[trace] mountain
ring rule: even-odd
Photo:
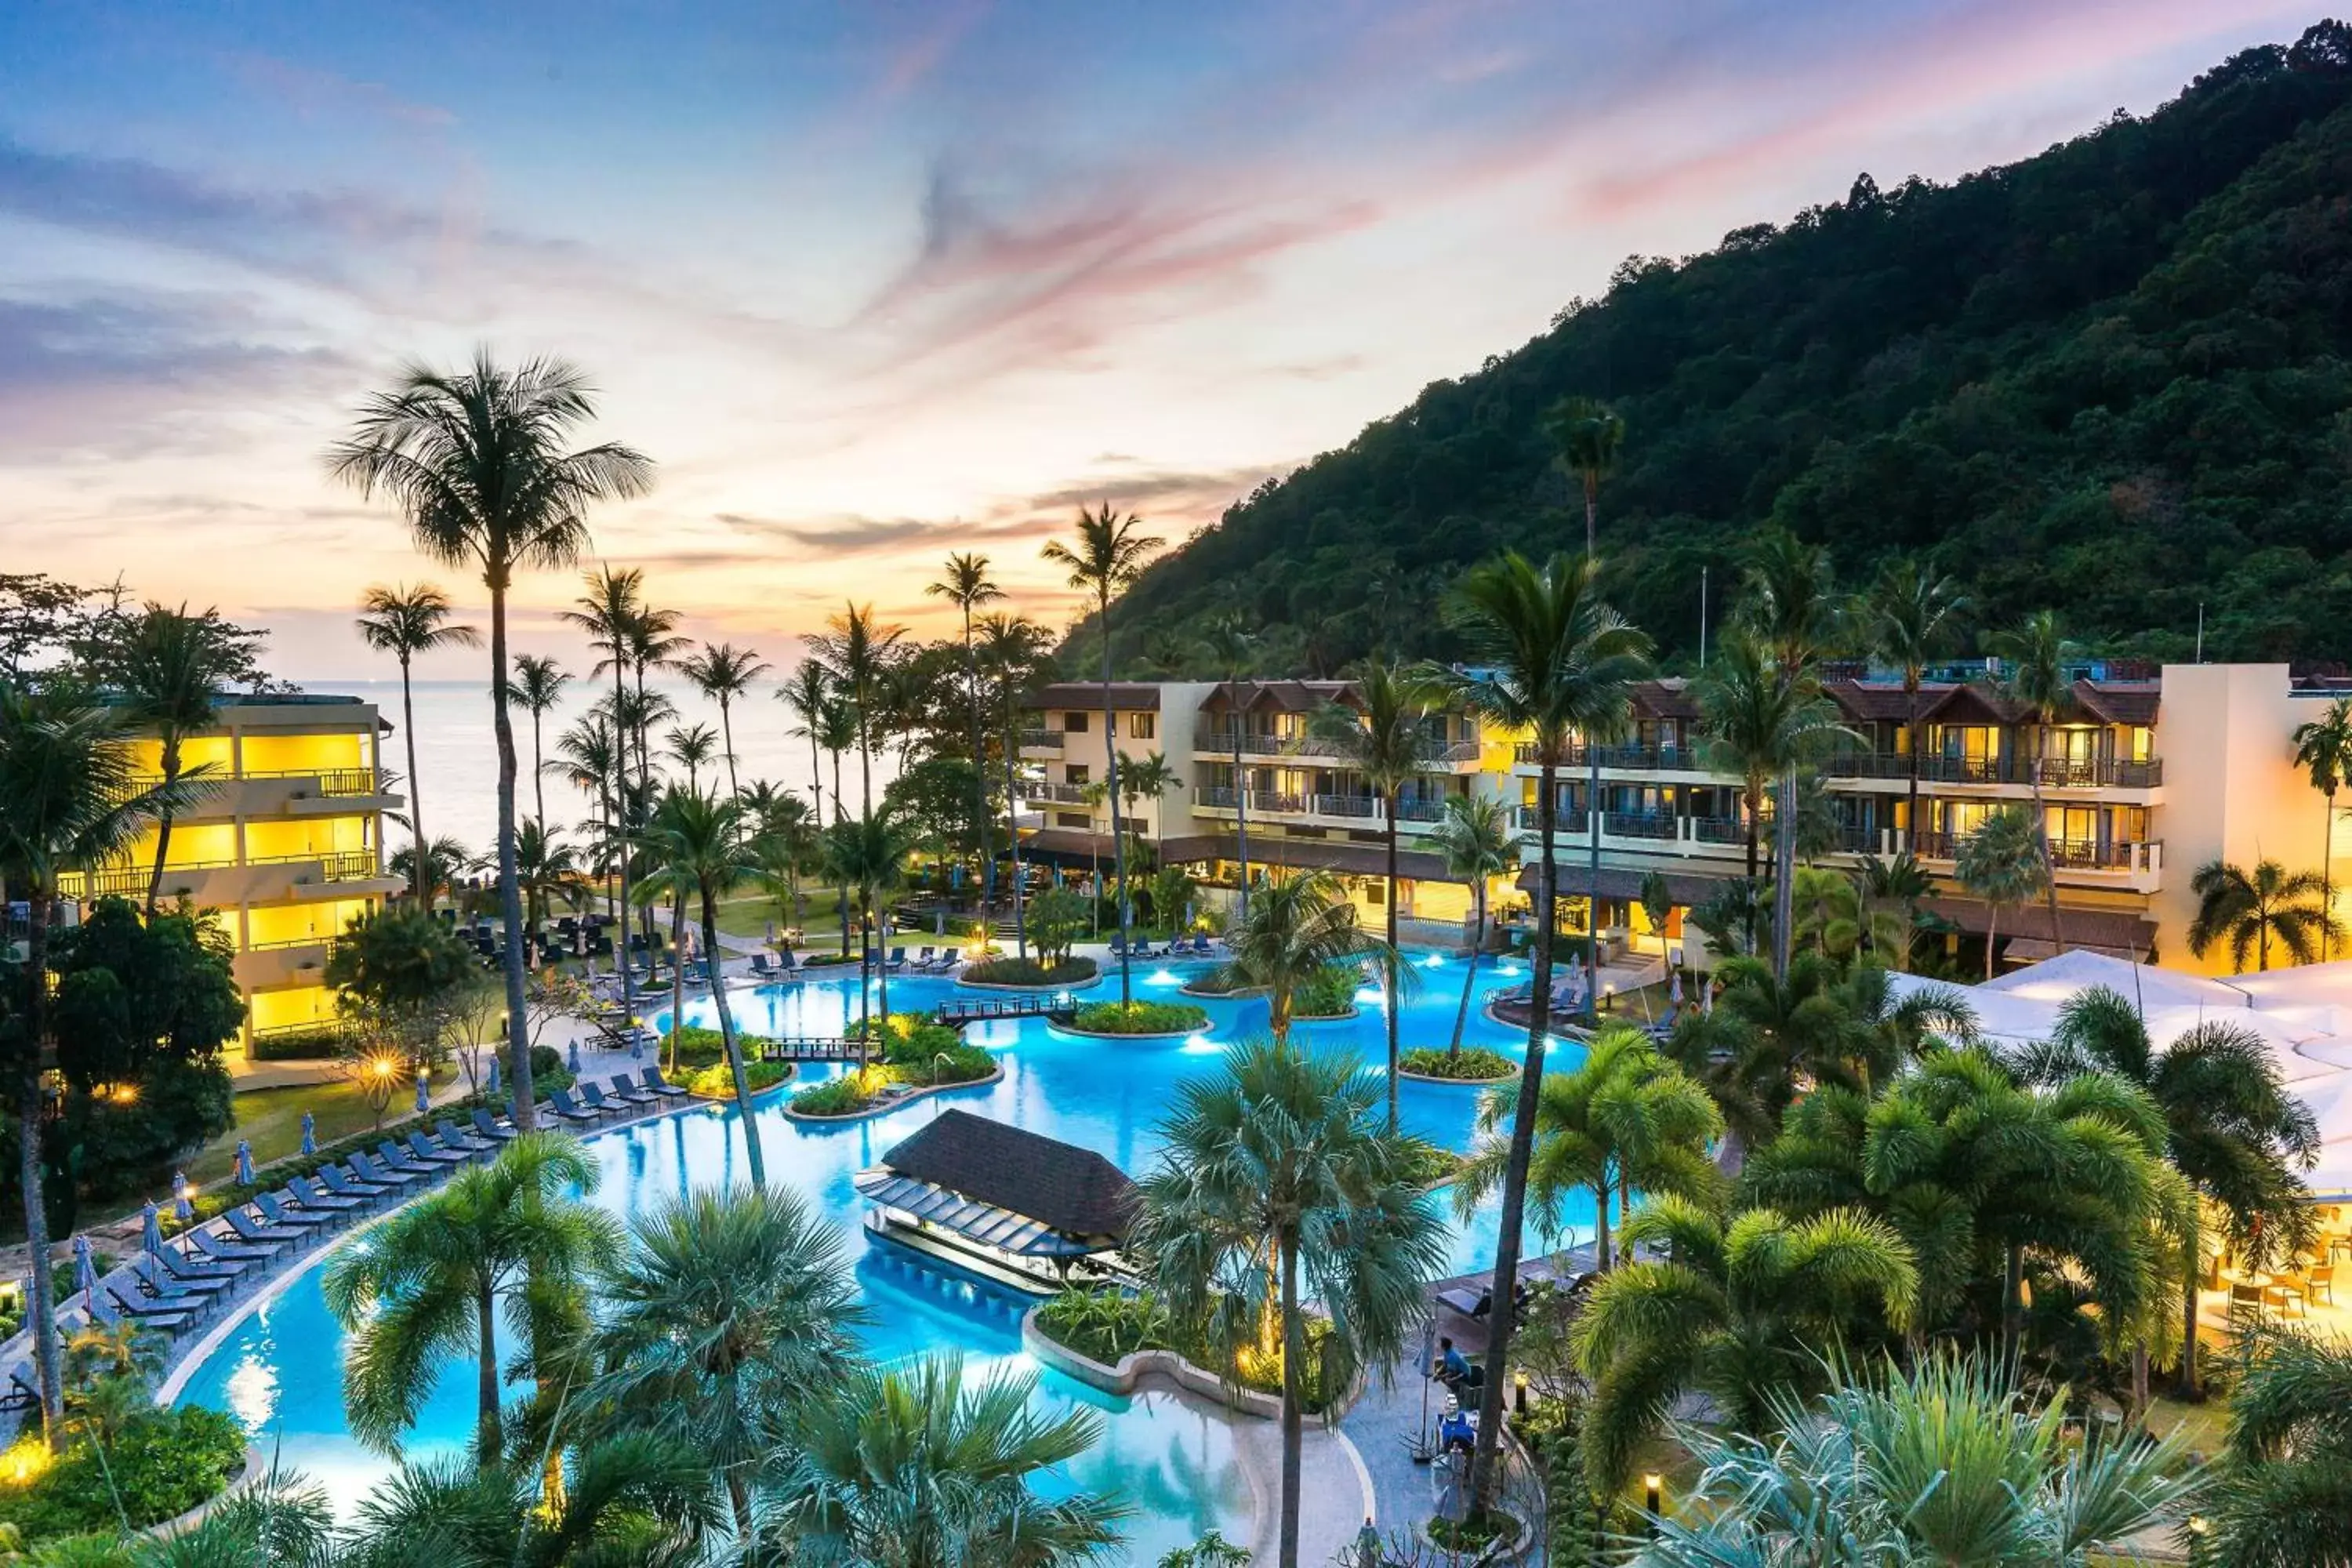
[[[1889,554],[1919,552],[1965,583],[1982,626],[2052,606],[2076,638],[2115,654],[2185,658],[2203,620],[2208,658],[2352,661],[2352,27],[2330,20],[2294,44],[2240,52],[2144,119],[2124,114],[2030,159],[1940,185],[1916,179],[1885,191],[1864,174],[1844,201],[1729,234],[1715,250],[1679,261],[1631,258],[1599,300],[1571,302],[1541,336],[1457,379],[1433,384],[1408,407],[1252,495],[1142,575],[1118,613],[1122,664],[1172,672],[1202,623],[1229,606],[1276,630],[1281,659],[1323,672],[1379,645],[1410,656],[1450,651],[1433,605],[1459,569],[1506,546],[1537,553],[1582,547],[1581,504],[1541,431],[1544,412],[1571,394],[1605,399],[1627,426],[1622,458],[1601,491],[1601,538],[1611,599],[1678,658],[1698,639],[1701,568],[1708,568],[1717,625],[1752,531],[1770,521],[1829,546],[1842,581],[1858,584]]]

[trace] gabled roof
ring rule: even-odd
[[[1034,1221],[1072,1237],[1123,1238],[1132,1215],[1136,1190],[1129,1178],[1103,1155],[957,1109],[943,1112],[884,1154],[882,1163],[891,1173]]]
[[[1213,690],[1209,702],[1216,706],[1245,711],[1312,712],[1336,702],[1354,703],[1358,689],[1353,682],[1330,680],[1271,679],[1261,681],[1221,684]]]
[[[1083,710],[1099,711],[1104,700],[1101,683],[1072,681],[1054,683],[1042,688],[1024,700],[1023,707],[1031,710]],[[1120,711],[1157,711],[1160,706],[1160,687],[1150,682],[1114,682],[1109,687],[1112,708]]]
[[[1637,717],[1659,720],[1697,720],[1701,715],[1699,704],[1685,680],[1675,679],[1638,682],[1632,694],[1632,706]]]

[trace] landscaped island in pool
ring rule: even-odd
[[[760,1100],[757,1115],[771,1182],[800,1191],[836,1226],[875,1321],[863,1337],[877,1359],[959,1349],[975,1372],[1003,1361],[1030,1365],[1019,1344],[1018,1320],[1033,1300],[918,1259],[867,1235],[852,1177],[947,1104],[1098,1152],[1132,1174],[1146,1170],[1160,1147],[1156,1129],[1181,1079],[1210,1070],[1224,1043],[1265,1028],[1265,1000],[1209,1001],[1210,1028],[1190,1038],[1116,1041],[1065,1036],[1041,1018],[971,1025],[967,1037],[1001,1057],[1003,1077],[846,1126],[813,1126],[786,1120],[777,1096]],[[235,1324],[185,1378],[175,1396],[227,1409],[247,1426],[262,1451],[319,1479],[346,1507],[385,1473],[390,1462],[350,1437],[341,1406],[342,1334],[323,1305],[315,1266]],[[1118,1495],[1136,1510],[1126,1525],[1129,1560],[1147,1563],[1213,1527],[1246,1540],[1253,1496],[1222,1414],[1160,1394],[1117,1401],[1047,1371],[1038,1397],[1061,1408],[1081,1404],[1104,1415],[1105,1442],[1055,1479],[1055,1485]],[[740,1112],[734,1107],[691,1109],[591,1138],[605,1178],[594,1201],[624,1215],[690,1187],[747,1182]],[[737,1024],[751,1033],[782,1036],[835,1035],[857,1007],[855,973],[805,984],[730,993]],[[1465,1147],[1473,1131],[1475,1089],[1405,1082],[1400,1100],[1407,1129],[1453,1148]],[[456,1452],[471,1432],[473,1384],[462,1368],[437,1385],[412,1439],[411,1453]],[[1444,963],[1420,967],[1422,984],[1404,1008],[1404,1044],[1444,1044],[1452,1026],[1462,971]],[[1378,991],[1364,992],[1355,1018],[1297,1027],[1294,1037],[1313,1047],[1352,1050],[1375,1066],[1386,1051]],[[951,980],[894,976],[889,988],[894,1011],[928,1009],[957,991]],[[1454,1267],[1466,1271],[1490,1259],[1495,1228],[1491,1213],[1457,1231]],[[1519,1057],[1524,1040],[1474,1008],[1465,1039]],[[1135,971],[1139,996],[1175,997],[1180,973],[1158,965]],[[689,1000],[688,1022],[715,1023],[710,1000]],[[1517,978],[1505,965],[1491,972],[1498,987]],[[1573,1062],[1574,1047],[1554,1046],[1559,1060]]]

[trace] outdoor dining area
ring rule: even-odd
[[[2336,1289],[2337,1270],[2352,1263],[2352,1209],[2341,1205],[2318,1205],[2314,1209],[2316,1234],[2310,1245],[2271,1265],[2238,1260],[2224,1253],[2200,1295],[2200,1321],[2210,1327],[2234,1330],[2274,1323],[2308,1323],[2352,1335],[2352,1298],[2339,1302]]]

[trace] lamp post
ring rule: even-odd
[[[1658,1533],[1658,1523],[1663,1515],[1664,1497],[1664,1479],[1661,1473],[1652,1471],[1643,1476],[1645,1520],[1644,1530],[1646,1538],[1655,1539]]]
[[[2211,1527],[2210,1518],[2200,1514],[2191,1514],[2185,1522],[2185,1530],[2188,1539],[2187,1561],[2189,1568],[2208,1568],[2210,1548],[2209,1542]]]

